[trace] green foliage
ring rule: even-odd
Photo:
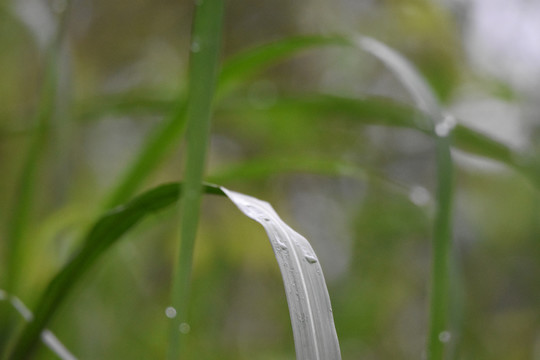
[[[167,184],[151,190],[137,197],[128,203],[111,210],[96,222],[85,237],[82,247],[77,253],[50,282],[35,309],[33,321],[29,322],[23,330],[18,339],[14,348],[11,352],[10,359],[19,359],[26,358],[35,350],[40,334],[64,300],[81,278],[99,258],[129,230],[143,218],[176,202],[180,193],[180,188],[178,184]],[[213,186],[204,186],[204,192],[224,195],[219,188]]]
[[[221,0],[205,0],[190,4],[113,3],[96,4],[88,23],[81,20],[83,5],[57,2],[47,21],[57,22],[54,34],[35,32],[21,9],[1,4],[0,25],[6,34],[23,29],[34,36],[35,44],[11,46],[28,38],[0,36],[0,46],[15,50],[0,55],[0,65],[6,76],[0,90],[5,100],[0,109],[0,180],[2,225],[0,291],[0,354],[12,337],[9,359],[48,356],[36,350],[40,335],[47,326],[81,359],[91,350],[95,357],[165,357],[207,359],[291,358],[294,350],[299,358],[327,357],[344,358],[418,358],[425,351],[429,359],[476,358],[533,358],[536,324],[538,261],[540,161],[533,148],[518,148],[446,114],[462,101],[456,97],[464,83],[491,97],[498,96],[492,86],[505,90],[497,100],[517,108],[525,98],[499,79],[475,79],[464,62],[457,28],[448,12],[431,1],[383,2],[366,11],[362,31],[398,47],[410,60],[378,41],[357,35],[358,27],[335,26],[323,35],[294,35],[313,31],[290,31],[278,40],[263,36],[262,17],[285,21],[278,4],[254,10],[250,20],[230,18]],[[219,186],[203,185],[203,180],[235,187],[273,202],[281,215],[314,240],[313,245],[291,241],[297,234],[280,220],[268,225],[265,205],[256,200],[248,206],[233,195],[230,200],[267,229],[286,288],[279,283],[275,260],[261,242],[244,239],[258,236],[227,207],[202,198],[203,193],[225,195]],[[245,49],[221,60],[221,48],[226,54],[231,28],[250,25],[247,38],[258,38],[257,45],[245,41]],[[7,300],[10,292],[31,305],[34,319],[17,332],[14,313]],[[175,211],[149,216],[174,204],[181,193],[178,183],[154,186],[182,177],[181,219]],[[462,154],[498,163],[498,170],[484,170]],[[302,251],[312,252],[317,249],[317,266],[302,260]],[[326,285],[333,301],[339,345],[330,312]],[[291,30],[317,12],[295,15]],[[296,256],[287,258],[279,247],[280,237]],[[162,311],[171,305],[178,313],[169,320]],[[192,33],[177,24],[187,24],[194,10]],[[75,213],[59,223],[55,218],[70,210]],[[531,124],[528,142],[539,143]],[[69,294],[85,308],[68,303]],[[287,322],[285,297],[289,305],[291,323]],[[331,275],[322,283],[321,267]],[[188,62],[187,73],[173,77]],[[392,74],[370,56],[381,59]],[[128,240],[110,251],[122,237]]]

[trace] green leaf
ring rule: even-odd
[[[297,36],[283,39],[249,49],[238,54],[229,59],[224,65],[219,79],[218,88],[218,97],[231,92],[241,84],[262,70],[272,65],[285,58],[295,55],[300,52],[311,48],[315,48],[332,45],[343,45],[347,44],[347,40],[339,36]]]
[[[186,138],[187,144],[184,176],[185,194],[180,203],[181,216],[180,221],[180,246],[172,286],[171,303],[173,307],[177,309],[177,316],[171,320],[169,332],[169,344],[168,359],[173,360],[178,359],[181,353],[185,337],[179,329],[187,320],[190,292],[193,255],[199,219],[200,206],[202,195],[202,182],[206,161],[206,155],[208,146],[214,94],[218,73],[221,45],[224,4],[223,0],[205,0],[196,3],[191,40],[191,49],[189,73],[189,83],[186,115],[187,121],[187,131]]]
[[[453,171],[453,164],[450,149],[450,142],[449,135],[455,126],[453,118],[445,117],[434,92],[425,81],[413,65],[394,50],[375,40],[362,37],[358,43],[360,47],[376,56],[398,77],[414,98],[417,106],[426,112],[431,119],[435,134],[436,146],[437,180],[436,209],[433,235],[429,330],[427,349],[427,356],[429,360],[443,360],[446,344],[439,339],[440,335],[449,330],[450,278],[450,264],[452,236]]]
[[[99,219],[92,227],[86,235],[82,246],[78,253],[62,269],[47,286],[34,311],[34,320],[25,326],[9,358],[14,360],[27,358],[35,348],[42,331],[85,272],[114,244],[128,231],[143,218],[176,202],[180,194],[181,186],[177,184],[166,184],[151,190],[137,197],[125,205],[114,208]],[[220,189],[207,184],[202,190],[206,193],[224,195]]]
[[[320,263],[312,247],[306,239],[291,228],[279,217],[270,204],[255,198],[226,189],[222,187],[223,191],[236,206],[247,216],[261,224],[266,230],[283,278],[295,343],[296,355],[298,360],[336,360],[341,359],[340,348],[334,322],[329,295]]]
[[[325,175],[332,176],[345,176],[364,181],[368,179],[373,179],[383,184],[387,187],[408,197],[412,190],[403,184],[386,178],[382,175],[370,169],[364,168],[358,165],[330,159],[291,157],[286,158],[260,158],[225,167],[216,171],[205,179],[209,182],[222,184],[232,181],[243,180],[264,179],[271,175],[294,172]]]
[[[203,190],[205,194],[226,195],[245,214],[263,225],[267,232],[282,274],[287,297],[298,359],[304,360],[319,359],[340,359],[340,351],[331,308],[330,300],[321,267],[314,251],[308,241],[283,222],[268,203],[249,196],[212,185],[204,185]],[[85,273],[127,232],[144,218],[173,204],[182,193],[182,186],[176,183],[163,185],[148,191],[124,205],[113,209],[99,219],[89,231],[85,238],[81,248],[50,282],[40,299],[34,311],[34,317],[23,329],[8,359],[25,359],[31,356],[46,326]]]
[[[184,132],[185,124],[185,97],[181,96],[177,103],[158,100],[153,96],[139,96],[133,101],[120,97],[115,97],[102,102],[97,102],[97,110],[85,105],[80,112],[86,118],[110,112],[117,113],[148,112],[169,114],[169,117],[148,140],[134,162],[112,192],[107,205],[115,205],[129,198],[151,173],[179,140]],[[388,99],[369,97],[357,99],[351,99],[320,95],[307,95],[300,99],[276,99],[274,106],[263,110],[294,110],[301,114],[305,111],[320,116],[319,110],[328,115],[358,116],[358,119],[370,124],[390,126],[403,126],[433,133],[433,124],[427,120],[429,112],[433,113],[434,95],[430,93],[429,87],[408,77],[404,83],[416,97],[421,111]],[[217,86],[217,100],[222,99],[251,77],[279,61],[295,55],[304,50],[333,46],[360,47],[367,51],[384,53],[374,40],[363,37],[352,39],[341,36],[297,36],[283,39],[249,49],[234,56],[224,62]],[[540,167],[529,162],[518,164],[523,157],[503,144],[494,140],[487,136],[462,125],[457,125],[451,136],[454,146],[467,152],[500,161],[520,172],[532,180],[535,185],[540,188]],[[229,111],[229,98],[227,103],[219,104],[217,110]],[[249,108],[249,101],[241,101],[242,106]],[[397,62],[387,56],[388,64]],[[405,76],[403,71],[397,76]],[[103,109],[99,108],[101,104],[105,104]],[[171,116],[170,109],[175,109]]]
[[[433,124],[427,122],[429,115],[415,107],[386,98],[369,96],[371,97],[351,98],[320,94],[305,94],[298,96],[282,96],[277,98],[267,107],[263,108],[252,106],[247,102],[230,102],[220,110],[227,115],[233,114],[256,117],[270,117],[278,121],[286,115],[288,119],[304,119],[323,120],[338,117],[351,121],[359,122],[366,125],[374,125],[409,128],[417,130],[431,136],[436,136]],[[469,154],[479,156],[499,162],[506,165],[525,176],[534,185],[540,189],[540,166],[538,162],[481,132],[458,123],[449,134],[449,140],[454,148],[465,152]]]

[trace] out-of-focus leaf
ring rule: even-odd
[[[450,149],[449,135],[455,126],[455,119],[445,116],[434,92],[419,73],[414,66],[398,53],[384,44],[369,38],[361,38],[358,43],[360,47],[378,57],[401,81],[411,94],[418,106],[428,114],[431,119],[435,134],[437,173],[437,185],[436,210],[434,224],[430,297],[430,307],[429,330],[427,349],[427,356],[429,360],[442,360],[447,344],[439,339],[442,333],[449,330],[449,305],[451,301],[452,294],[450,290],[450,261],[452,245],[452,215],[453,193],[453,164]]]
[[[40,334],[66,297],[84,274],[95,262],[100,257],[128,231],[137,223],[149,214],[156,212],[176,202],[180,194],[181,187],[177,184],[166,184],[151,190],[137,197],[125,205],[116,207],[100,218],[93,226],[86,235],[81,249],[62,269],[47,286],[34,311],[34,319],[25,326],[21,333],[9,358],[14,360],[27,358],[35,348]],[[203,189],[205,193],[218,194],[223,194],[221,190],[214,186],[206,185]]]
[[[215,172],[206,178],[207,182],[223,184],[232,181],[242,180],[261,179],[276,174],[296,172],[325,175],[334,176],[344,176],[366,181],[368,178],[380,182],[396,191],[408,196],[411,191],[406,185],[393,181],[370,169],[363,168],[357,165],[330,159],[289,157],[287,158],[276,158],[256,159],[229,166]]]
[[[167,360],[177,360],[185,348],[185,337],[179,330],[182,324],[187,321],[191,290],[191,276],[196,237],[199,221],[199,216],[203,189],[201,185],[203,179],[210,136],[210,131],[217,80],[219,71],[224,10],[224,0],[204,0],[196,3],[191,36],[191,49],[189,61],[189,79],[186,109],[186,141],[184,175],[185,196],[180,200],[180,222],[179,249],[172,281],[171,302],[172,306],[177,309],[177,315],[171,319],[169,327],[169,338]]]
[[[219,79],[218,88],[218,96],[228,93],[245,81],[263,69],[285,58],[295,55],[299,52],[308,49],[331,45],[345,45],[349,42],[344,37],[336,36],[298,36],[284,39],[250,49],[240,53],[229,59],[224,65]]]
[[[64,360],[76,360],[76,358],[58,339],[50,330],[44,329],[41,333],[40,337],[43,343],[61,359]],[[0,289],[0,301],[8,301],[13,308],[27,321],[33,321],[33,314],[19,298],[13,295],[8,294],[4,291]]]
[[[414,107],[385,98],[377,97],[354,98],[340,97],[332,95],[312,94],[305,94],[301,96],[275,98],[272,104],[264,108],[252,106],[248,103],[231,102],[222,108],[222,113],[256,117],[269,116],[279,121],[283,114],[295,116],[286,118],[311,118],[315,120],[321,120],[338,117],[368,125],[376,125],[408,128],[418,130],[431,136],[436,136],[433,126],[426,123],[429,115]],[[461,124],[458,122],[448,136],[452,147],[470,154],[487,158],[504,164],[512,168],[528,178],[536,187],[540,189],[540,166],[532,159],[483,133]]]

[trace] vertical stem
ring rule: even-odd
[[[177,316],[171,320],[168,359],[178,359],[185,347],[181,327],[187,320],[194,246],[198,223],[202,188],[202,183],[210,126],[212,100],[214,95],[219,59],[223,13],[223,0],[203,0],[197,2],[194,18],[192,34],[189,76],[189,89],[187,109],[187,143],[184,191],[180,206],[181,211],[180,232],[180,248],[172,288],[172,306],[177,310]]]
[[[428,346],[428,360],[443,360],[445,345],[449,338],[448,320],[450,288],[450,272],[452,207],[453,181],[453,168],[448,137],[439,137],[436,142],[437,172],[438,185],[437,190],[437,205],[434,229],[434,237],[432,255],[431,288],[430,301],[430,316]]]

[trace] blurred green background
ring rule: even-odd
[[[321,94],[359,98],[377,95],[412,105],[407,92],[381,63],[364,53],[347,48],[327,46],[304,51],[251,78],[216,104],[207,169],[209,180],[271,202],[284,220],[311,241],[325,271],[344,359],[421,359],[425,348],[435,168],[434,139],[416,131],[382,126],[367,126],[331,111],[309,113],[282,106],[282,99]],[[193,2],[165,0],[145,1],[18,0],[1,2],[0,14],[0,288],[7,288],[8,237],[28,150],[37,131],[43,133],[32,181],[35,185],[24,230],[16,295],[32,308],[46,284],[77,247],[81,235],[102,208],[106,198],[155,128],[162,122],[185,90]],[[446,107],[459,121],[535,158],[540,154],[540,45],[539,1],[376,0],[272,0],[226,1],[223,60],[254,46],[297,35],[369,35],[394,47],[419,68]],[[454,258],[452,325],[448,359],[540,359],[540,192],[527,179],[502,165],[455,151]],[[195,256],[188,359],[294,359],[294,345],[281,277],[264,231],[222,198],[205,197]],[[164,358],[167,345],[167,308],[177,245],[177,213],[170,209],[141,224],[91,270],[49,327],[80,359],[127,359]],[[181,179],[183,144],[178,144],[146,182],[144,188]],[[61,35],[56,87],[46,86],[48,53],[58,31]],[[314,170],[318,162],[329,162],[334,169],[344,163],[381,176],[354,177],[344,171],[326,175]],[[37,123],[46,97],[53,96],[50,120],[44,131]],[[48,350],[41,349],[39,359],[55,358]]]

